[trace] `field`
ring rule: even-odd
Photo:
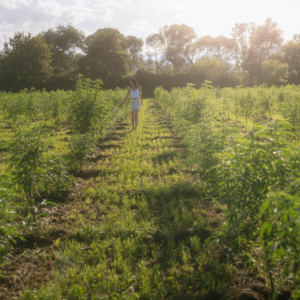
[[[299,156],[298,152],[300,88],[296,86],[215,89],[207,81],[199,91],[190,85],[167,92],[160,87],[155,90],[155,99],[145,99],[141,111],[138,131],[132,133],[128,106],[118,107],[125,95],[125,90],[102,91],[99,83],[79,79],[76,91],[39,92],[25,91],[19,94],[0,94],[1,118],[1,223],[0,240],[1,260],[0,299],[256,299],[289,299],[292,292],[297,295],[299,280],[298,268],[299,264]]]

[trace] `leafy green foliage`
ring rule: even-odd
[[[47,178],[43,186],[43,190],[46,190],[50,194],[55,194],[57,195],[63,192],[68,190],[73,184],[74,180],[72,176],[70,176],[69,171],[68,162],[64,159],[58,155],[54,154],[50,154],[45,157],[44,165],[47,171]]]
[[[52,69],[50,65],[51,59],[50,46],[39,36],[33,36],[32,32],[26,35],[22,32],[14,33],[14,37],[9,39],[9,42],[5,42],[3,50],[0,57],[0,78],[1,86],[6,88],[4,90],[16,92],[26,88],[34,87],[37,89],[42,87],[46,80],[50,75]]]
[[[94,135],[88,133],[86,134],[82,134],[72,135],[71,140],[69,144],[70,151],[70,155],[71,165],[72,163],[75,168],[77,168],[81,169],[84,161],[94,152],[96,144],[96,140]]]
[[[124,99],[125,91],[120,89],[113,91],[102,91],[100,82],[93,82],[79,78],[76,91],[53,91],[49,93],[45,91],[37,91],[33,88],[24,90],[17,94],[0,92],[0,126],[1,130],[0,153],[0,264],[9,257],[16,237],[23,239],[19,234],[20,230],[33,230],[37,233],[44,229],[44,223],[42,219],[50,216],[42,209],[47,205],[58,206],[53,199],[64,194],[74,185],[74,179],[69,173],[72,168],[82,168],[84,161],[92,152],[99,137],[103,137],[124,116],[125,108],[119,108],[119,104]],[[72,126],[78,130],[86,131],[88,133],[68,136],[72,133],[67,130]],[[77,110],[73,106],[78,104],[83,105]],[[74,119],[70,119],[70,111],[72,111]],[[82,96],[82,102],[75,100]],[[83,112],[84,119],[80,119]],[[94,131],[93,135],[88,131]]]
[[[260,226],[262,221],[259,214],[260,207],[270,190],[282,190],[298,175],[297,152],[291,148],[285,149],[287,145],[278,137],[289,136],[290,132],[284,130],[289,128],[288,124],[281,122],[276,122],[268,125],[268,127],[260,132],[250,131],[250,141],[239,139],[223,152],[222,164],[218,166],[218,178],[223,179],[218,188],[222,198],[221,203],[226,204],[228,210],[226,211],[227,221],[224,233],[231,247],[238,247],[237,251],[250,250],[246,248],[252,246],[247,241],[256,239],[256,229]],[[257,142],[254,136],[266,139],[264,143]]]
[[[273,287],[274,291],[274,296],[276,296],[282,285],[292,285],[296,287],[298,282],[299,276],[299,224],[300,211],[299,210],[299,196],[298,192],[292,194],[291,191],[299,188],[299,179],[292,184],[290,186],[290,193],[282,191],[269,193],[261,208],[260,212],[263,220],[265,220],[260,229],[260,237],[264,240],[263,247],[265,256],[268,262],[268,266],[270,274],[276,274],[279,265],[281,269],[281,283],[277,288]],[[295,299],[299,299],[299,285],[293,292]]]
[[[84,33],[73,27],[72,25],[68,24],[67,26],[61,25],[58,26],[54,29],[51,28],[46,31],[44,31],[39,35],[45,40],[47,44],[51,46],[51,50],[52,56],[51,65],[56,76],[62,75],[66,76],[73,73],[76,69],[76,65],[80,56],[75,54],[78,48],[83,48]]]
[[[254,268],[261,268],[268,279],[274,298],[283,284],[293,287],[299,286],[298,251],[297,223],[299,219],[298,202],[298,187],[299,169],[299,161],[298,148],[294,143],[299,140],[299,122],[297,113],[299,102],[299,87],[289,86],[281,88],[261,86],[253,89],[239,87],[235,90],[231,89],[223,89],[221,94],[217,89],[216,98],[211,93],[205,104],[200,118],[196,121],[188,123],[184,126],[178,126],[178,131],[183,135],[190,152],[188,160],[195,165],[202,182],[202,193],[204,197],[216,199],[226,208],[225,213],[226,220],[220,232],[215,234],[215,238],[231,253],[237,253]],[[187,87],[181,90],[174,89],[169,93],[159,88],[155,91],[158,102],[175,118],[174,124],[179,124],[186,120],[192,120],[194,113],[180,114],[176,112],[185,111],[185,101],[193,102],[198,95],[203,93],[202,89],[195,91],[188,101],[184,99],[182,90],[187,90],[191,87]],[[261,252],[260,265],[253,257],[253,251]],[[252,131],[247,130],[250,122]],[[231,117],[235,116],[236,121],[232,121]],[[282,119],[281,113],[288,121]]]
[[[22,205],[13,202],[13,198],[17,196],[17,194],[12,188],[13,185],[9,178],[9,176],[4,174],[0,174],[0,182],[1,186],[0,191],[0,277],[4,277],[1,274],[1,261],[6,258],[6,256],[10,253],[12,246],[11,242],[15,242],[14,237],[18,237],[18,232],[14,223],[20,216],[16,213],[16,209],[22,207]],[[23,240],[25,239],[19,236]]]
[[[271,59],[266,61],[262,62],[262,73],[263,81],[271,86],[274,85],[279,85],[287,82],[288,74],[288,69],[289,65],[286,63],[282,63],[278,60]]]
[[[101,107],[97,101],[97,95],[100,88],[101,81],[97,81],[94,89],[91,85],[93,82],[89,80],[83,80],[82,76],[79,76],[77,82],[76,91],[71,99],[70,108],[70,114],[69,116],[75,133],[86,133],[95,126],[100,112]]]
[[[42,183],[45,179],[46,173],[43,155],[47,150],[43,136],[46,133],[40,128],[34,128],[28,131],[18,131],[10,142],[10,149],[9,166],[14,179],[21,187],[27,202],[31,203],[34,194],[38,192]]]
[[[145,100],[142,110],[138,132],[130,132],[129,115],[123,122],[123,126],[116,127],[110,138],[102,140],[101,149],[102,159],[82,167],[84,172],[95,171],[102,175],[84,181],[66,216],[66,223],[71,223],[73,235],[63,240],[56,240],[54,249],[58,268],[53,270],[53,278],[36,291],[27,289],[20,299],[35,298],[114,299],[175,299],[201,297],[210,291],[224,295],[233,284],[234,270],[227,261],[221,263],[217,258],[218,252],[213,246],[204,244],[205,239],[211,234],[210,218],[199,194],[200,188],[191,180],[194,176],[188,172],[182,171],[186,166],[186,162],[181,156],[182,152],[175,149],[176,136],[164,127],[169,125],[168,118],[153,100]]]
[[[126,42],[124,41],[124,37],[117,29],[111,28],[102,28],[104,29],[99,29],[94,33],[86,37],[84,51],[86,55],[81,57],[78,63],[79,67],[79,72],[84,75],[93,80],[101,79],[103,82],[106,88],[113,88],[118,85],[126,74],[126,64],[128,60],[128,55],[125,50],[126,48]]]

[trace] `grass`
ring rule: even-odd
[[[60,209],[52,208],[50,217],[45,218],[43,225],[42,242],[35,236],[32,241],[24,246],[11,264],[10,269],[16,268],[20,270],[19,274],[12,274],[0,282],[0,296],[4,299],[14,299],[20,294],[19,299],[194,299],[200,296],[217,299],[226,294],[235,283],[235,266],[222,258],[222,254],[212,245],[205,245],[205,241],[222,223],[221,207],[214,206],[213,202],[201,199],[201,185],[198,178],[193,176],[193,170],[186,163],[186,152],[178,143],[178,139],[170,130],[169,121],[153,100],[149,99],[145,101],[140,113],[140,121],[138,131],[132,133],[129,116],[101,143],[95,159],[87,162],[76,181],[76,185],[65,202],[60,204]],[[63,142],[58,142],[60,137],[52,141],[56,152],[64,149]],[[51,247],[47,246],[46,241],[54,241]],[[15,279],[15,286],[4,290],[12,284]],[[26,262],[32,267],[26,269]]]

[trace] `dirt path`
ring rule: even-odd
[[[0,279],[0,299],[15,299],[22,293],[21,299],[201,299],[221,299],[230,288],[236,284],[234,277],[234,266],[227,263],[221,255],[202,243],[222,222],[222,209],[215,207],[211,201],[204,202],[201,198],[201,185],[191,168],[186,166],[185,159],[186,151],[173,131],[170,122],[153,100],[145,100],[140,113],[140,124],[137,132],[132,132],[129,118],[116,126],[110,135],[98,145],[99,151],[93,160],[86,163],[74,188],[63,201],[59,209],[52,208],[50,217],[45,220],[45,233],[41,236],[28,236],[28,243],[19,244],[18,251],[9,266],[4,266],[5,279]]]

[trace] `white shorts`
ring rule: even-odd
[[[138,109],[139,111],[141,104],[139,99],[131,99],[130,106],[130,110],[133,111],[136,109]]]

